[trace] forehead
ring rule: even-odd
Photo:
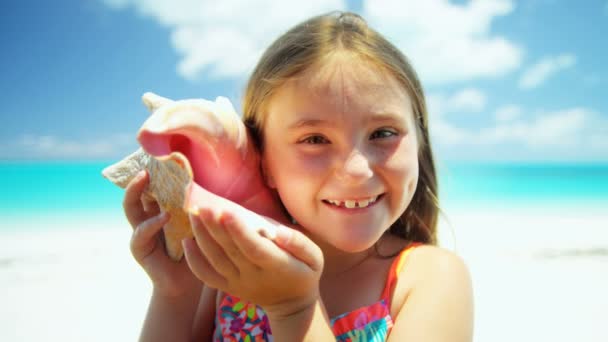
[[[314,117],[322,116],[326,119],[354,119],[354,115],[393,114],[407,118],[412,117],[412,105],[407,92],[401,84],[387,71],[369,62],[365,62],[357,58],[352,58],[341,56],[332,59],[318,66],[314,66],[283,84],[269,101],[267,117],[268,121],[281,120],[288,120],[293,116],[308,115]],[[326,117],[331,114],[331,118]]]

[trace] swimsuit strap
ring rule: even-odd
[[[381,298],[385,300],[390,306],[390,299],[398,278],[403,268],[408,255],[415,248],[423,243],[415,242],[410,244],[404,249],[398,255],[393,262],[389,271],[384,290],[383,290]]]

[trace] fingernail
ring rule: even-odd
[[[199,220],[198,215],[191,213],[189,213],[189,220],[193,226],[199,225],[198,224]]]
[[[293,229],[286,227],[282,225],[277,226],[275,241],[276,241],[280,244],[287,244],[291,239],[294,233],[293,234]]]
[[[234,222],[234,218],[230,215],[224,214],[223,216],[222,214],[221,220],[222,224],[227,225],[232,225]]]
[[[199,209],[198,215],[201,221],[205,222],[206,221],[210,220],[212,216],[209,210],[205,208],[206,209]]]
[[[197,216],[199,213],[199,208],[196,206],[192,206],[188,208],[187,211],[191,216]]]

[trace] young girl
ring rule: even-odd
[[[280,226],[274,242],[254,232],[228,212],[215,212],[211,203],[190,218],[196,240],[184,241],[186,261],[172,263],[157,245],[157,235],[169,217],[142,209],[140,197],[148,179],[145,173],[127,187],[124,204],[127,217],[134,228],[131,251],[153,281],[153,293],[140,340],[177,341],[471,341],[473,320],[472,290],[469,274],[461,258],[436,246],[437,184],[428,132],[427,112],[420,82],[403,54],[354,13],[331,13],[302,22],[279,38],[266,50],[249,81],[244,102],[244,119],[260,151],[266,185],[275,190],[294,223],[292,229]]]

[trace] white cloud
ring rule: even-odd
[[[448,123],[448,122],[440,117],[435,115],[430,117],[430,132],[434,142],[437,142],[439,145],[450,146],[460,145],[469,143],[473,134],[467,130]]]
[[[451,110],[458,111],[463,111],[478,112],[484,109],[487,101],[484,93],[477,89],[471,88],[467,88],[461,90],[452,96],[449,101],[449,106]]]
[[[575,56],[568,54],[563,54],[556,57],[548,57],[544,58],[525,71],[519,81],[519,87],[523,89],[530,89],[538,87],[543,83],[551,76],[562,70],[575,66],[576,60]]]
[[[480,132],[479,139],[480,143],[488,143],[492,144],[513,142],[514,143],[522,143],[527,146],[545,146],[558,147],[579,145],[582,141],[584,132],[591,119],[596,114],[582,107],[554,112],[545,113],[537,117],[531,121],[526,121],[520,120],[507,123],[499,123],[494,127],[484,129]]]
[[[514,159],[559,160],[603,160],[608,158],[608,119],[591,109],[579,107],[548,112],[539,112],[523,116],[524,111],[518,105],[510,105],[497,109],[497,121],[492,125],[479,127],[476,129],[459,127],[440,115],[431,118],[431,130],[434,142],[440,150],[451,158],[460,159],[466,158],[483,159],[510,158]],[[499,116],[503,116],[503,120],[498,120]]]
[[[97,140],[89,139],[82,141],[49,135],[39,135],[25,134],[10,142],[5,142],[0,144],[0,159],[86,159],[115,158],[133,152],[137,147],[137,143],[133,134],[124,133],[102,138]]]
[[[463,88],[451,94],[447,94],[439,92],[429,93],[426,95],[426,99],[429,109],[433,116],[442,116],[450,114],[463,114],[483,111],[487,104],[487,99],[485,93],[478,89],[474,88]]]
[[[295,2],[272,0],[247,1],[243,0],[210,1],[190,0],[103,0],[110,8],[117,9],[132,7],[143,16],[151,17],[171,30],[171,43],[180,56],[177,68],[178,74],[188,79],[198,79],[203,73],[218,78],[243,76],[250,71],[266,47],[281,33],[306,18],[333,10],[346,10],[347,6],[344,0],[319,0]],[[446,0],[407,1],[389,0],[363,1],[362,14],[371,24],[390,39],[409,56],[425,83],[442,83],[488,77],[497,77],[508,73],[519,67],[522,57],[522,49],[507,39],[490,33],[491,22],[497,17],[509,14],[514,6],[511,0],[493,0],[471,1],[464,5],[453,4]],[[260,17],[252,18],[252,13],[264,13]]]
[[[604,132],[594,134],[594,135],[589,136],[588,140],[591,147],[595,149],[601,150],[605,151],[605,154],[608,155],[608,130],[604,130]]]
[[[446,95],[442,93],[429,93],[426,98],[429,115],[431,134],[439,139],[441,144],[458,144],[465,143],[471,139],[471,133],[465,129],[452,124],[447,119],[449,115],[456,114],[469,113],[472,111],[482,110],[485,105],[485,95],[478,90],[471,88],[465,88],[450,95]]]
[[[231,77],[240,77],[250,72],[266,47],[279,35],[297,23],[312,16],[335,10],[345,9],[346,5],[344,0],[317,0],[293,2],[289,1],[265,0],[250,1],[238,0],[213,1],[209,0],[103,0],[110,8],[134,7],[140,14],[153,18],[171,30],[171,43],[181,57],[177,67],[178,73],[185,78],[192,80],[198,79],[205,73],[212,77],[220,78]]]
[[[453,4],[446,0],[428,0],[424,1],[408,0],[375,0],[364,2],[364,15],[374,27],[399,47],[411,60],[424,82],[439,84],[480,78],[499,77],[515,70],[520,66],[523,52],[517,45],[503,37],[490,34],[490,25],[496,17],[508,15],[514,8],[513,1],[497,0],[471,1],[463,5]]]
[[[507,105],[499,108],[495,111],[495,115],[496,121],[501,122],[505,122],[512,121],[515,119],[519,118],[522,114],[522,110],[520,106],[516,105]]]

